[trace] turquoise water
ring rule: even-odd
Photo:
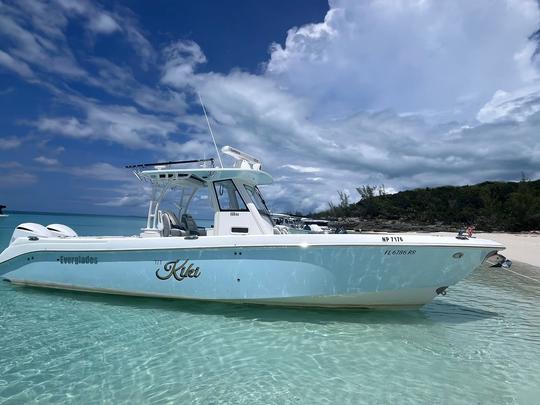
[[[108,296],[17,287],[5,282],[0,283],[0,403],[94,403],[283,404],[437,403],[448,404],[537,404],[540,391],[540,284],[500,269],[480,269],[420,311],[337,311],[292,309]],[[14,226],[20,222],[65,223],[81,234],[135,234],[144,223],[142,218],[10,214],[8,218],[0,219],[0,247],[7,245]],[[517,263],[512,270],[540,279],[540,269]]]

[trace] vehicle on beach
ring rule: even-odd
[[[0,255],[0,276],[14,284],[103,293],[213,301],[296,306],[375,308],[386,307],[420,307],[467,276],[488,258],[504,248],[501,244],[488,240],[479,239],[384,233],[338,234],[288,233],[286,227],[275,225],[259,187],[273,183],[272,177],[264,171],[259,160],[239,150],[226,146],[221,151],[235,160],[232,167],[215,167],[213,159],[145,164],[130,166],[137,178],[152,187],[146,223],[139,235],[122,237],[102,236],[78,236],[75,230],[61,224],[42,225],[33,223],[20,224],[14,231],[9,245]],[[214,225],[207,228],[199,227],[190,213],[190,208],[200,190],[206,190],[213,213]],[[176,210],[163,210],[162,204],[167,194],[176,195]],[[187,168],[186,164],[199,164],[194,168]]]

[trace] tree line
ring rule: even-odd
[[[533,181],[523,178],[518,182],[484,182],[476,185],[458,186],[447,186],[431,188],[422,188],[390,194],[386,192],[384,186],[365,185],[358,188],[361,199],[355,203],[350,203],[350,197],[345,191],[338,191],[339,203],[329,203],[329,209],[312,215],[317,218],[347,218],[354,217],[372,219],[395,220],[425,224],[438,224],[461,226],[473,225],[482,230],[489,231],[499,230],[508,231],[523,231],[540,230],[540,180]]]

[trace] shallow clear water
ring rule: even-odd
[[[109,296],[18,287],[0,282],[0,403],[162,403],[229,404],[400,403],[487,404],[500,403],[537,404],[540,389],[540,284],[501,269],[479,270],[419,311],[339,311],[293,309]],[[80,234],[136,234],[145,221],[140,218],[32,215],[13,214],[0,220],[0,248],[7,244],[14,226],[19,222],[64,223],[74,227]],[[517,263],[511,269],[540,280],[540,269]]]

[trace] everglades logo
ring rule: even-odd
[[[62,264],[73,264],[77,265],[82,264],[95,264],[99,263],[97,257],[87,256],[61,256],[56,260]]]
[[[155,273],[157,278],[161,280],[166,280],[173,277],[178,281],[182,281],[186,278],[198,278],[200,275],[200,271],[199,267],[194,267],[194,263],[189,263],[189,260],[187,259],[180,263],[180,259],[168,262],[163,266],[163,269],[158,268]]]

